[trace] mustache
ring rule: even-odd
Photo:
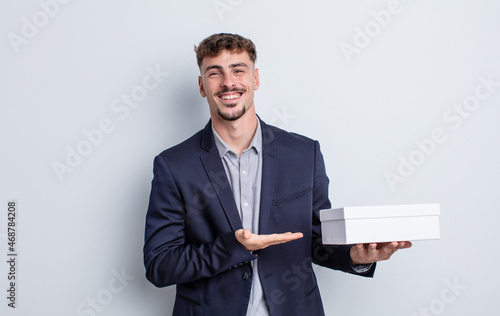
[[[230,88],[224,88],[224,89],[218,92],[217,92],[216,96],[220,96],[222,94],[230,92],[234,92],[245,93],[246,91],[246,89],[240,88],[234,88],[228,89]]]

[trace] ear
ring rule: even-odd
[[[258,90],[259,86],[260,86],[260,82],[258,69],[255,69],[254,72],[254,90]]]
[[[200,94],[204,99],[206,96],[206,94],[204,90],[202,78],[201,76],[198,76],[198,82]]]

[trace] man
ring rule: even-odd
[[[256,50],[251,41],[238,35],[221,33],[208,37],[195,48],[200,74],[198,80],[201,97],[207,98],[211,119],[204,129],[182,143],[163,152],[155,158],[151,196],[146,221],[144,256],[147,278],[158,287],[178,284],[173,315],[324,315],[322,304],[312,263],[364,276],[374,276],[375,262],[388,259],[396,250],[412,246],[409,242],[347,246],[322,246],[319,210],[331,208],[328,196],[328,180],[318,142],[265,124],[255,114],[254,93],[259,87],[259,71],[255,68]]]

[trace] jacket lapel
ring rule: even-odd
[[[274,139],[273,133],[265,123],[261,119],[261,124],[263,136],[262,139],[263,140],[262,155],[263,162],[262,171],[261,200],[260,204],[259,227],[259,234],[262,234],[273,233],[266,230],[274,194],[275,182],[277,173],[278,157],[279,152],[276,146],[270,146]]]
[[[207,151],[207,153],[200,156],[201,161],[208,176],[221,204],[226,217],[233,231],[242,228],[242,224],[228,179],[223,165],[221,161],[220,155],[214,142],[211,124],[210,120],[204,130],[202,135],[201,148]]]

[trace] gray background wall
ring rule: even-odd
[[[80,1],[30,1],[0,3],[1,170],[0,263],[0,315],[165,315],[171,313],[175,287],[157,289],[146,281],[142,261],[143,226],[152,175],[152,158],[164,149],[178,143],[203,127],[208,118],[207,102],[199,96],[193,45],[214,32],[235,32],[251,38],[257,44],[261,86],[255,97],[258,114],[267,122],[320,140],[331,184],[331,200],[335,207],[345,206],[441,202],[441,240],[414,242],[414,247],[379,265],[375,279],[364,279],[321,268],[316,269],[327,315],[493,315],[496,311],[499,209],[497,200],[500,177],[499,117],[500,91],[500,4],[496,1],[249,1],[241,0],[175,1]],[[16,310],[7,307],[8,267],[7,201],[17,200],[16,263]]]

